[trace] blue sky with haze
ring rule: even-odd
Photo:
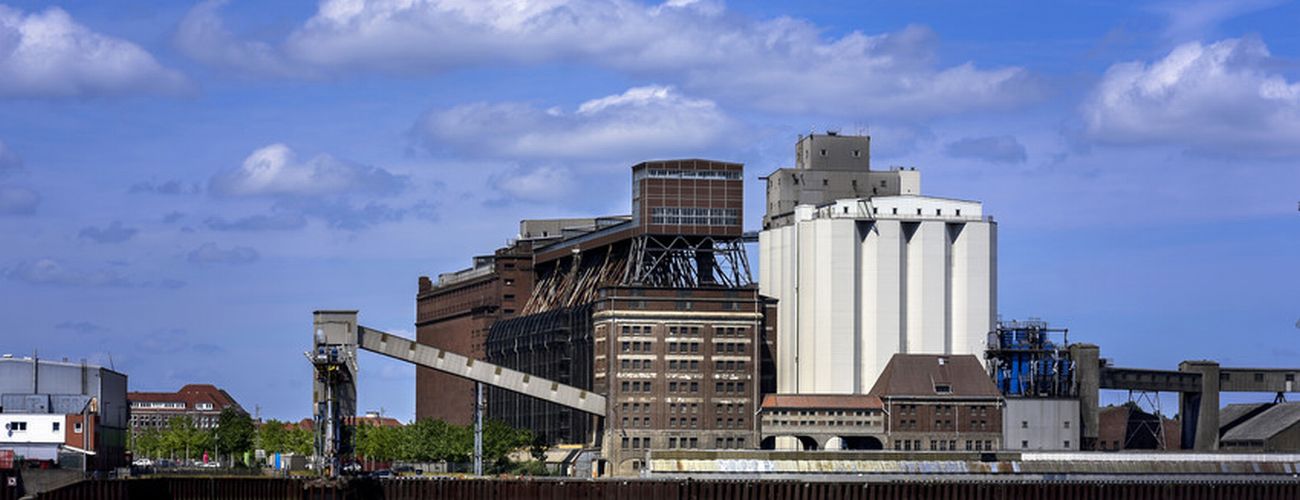
[[[697,156],[747,164],[746,225],[757,229],[763,204],[760,176],[789,163],[798,134],[829,129],[873,134],[873,163],[920,168],[925,194],[981,200],[1000,223],[999,308],[1004,318],[1042,317],[1103,348],[1103,356],[1122,364],[1172,368],[1182,359],[1213,358],[1238,366],[1300,366],[1300,36],[1300,5],[1285,2],[1083,3],[945,2],[496,1],[473,0],[273,2],[10,2],[0,5],[0,293],[0,352],[110,363],[130,375],[133,390],[172,390],[188,382],[214,382],[266,417],[297,419],[309,414],[309,368],[304,358],[314,308],[356,308],[367,325],[412,335],[417,277],[458,269],[515,235],[518,219],[627,212],[630,165],[646,159]],[[405,419],[413,417],[414,369],[374,356],[362,360],[361,406]]]

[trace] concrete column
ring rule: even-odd
[[[1217,362],[1205,360],[1185,361],[1179,364],[1179,371],[1189,373],[1199,373],[1201,377],[1201,391],[1197,393],[1183,393],[1180,397],[1180,408],[1179,412],[1182,430],[1182,448],[1200,451],[1213,451],[1218,449],[1219,421],[1220,366]]]
[[[1095,450],[1099,436],[1099,408],[1100,366],[1099,347],[1091,344],[1074,344],[1069,347],[1070,354],[1075,363],[1076,383],[1078,391],[1081,427],[1080,432],[1080,450],[1084,451]]]

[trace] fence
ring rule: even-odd
[[[1289,500],[1300,498],[1300,481],[1293,479],[1274,482],[1206,482],[1171,484],[1074,482],[1005,483],[974,482],[894,483],[766,481],[624,480],[355,480],[344,485],[321,485],[298,479],[274,478],[172,478],[85,481],[39,495],[38,499],[65,500],[193,500],[204,499],[329,500],[502,499],[539,500],[855,500],[1100,500],[1104,499],[1147,500],[1195,499],[1200,500]]]

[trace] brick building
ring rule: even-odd
[[[648,448],[745,448],[757,446],[758,436],[753,416],[762,391],[775,383],[772,377],[774,338],[765,320],[774,308],[753,283],[743,245],[743,164],[690,159],[645,162],[632,167],[632,208],[630,216],[522,221],[517,239],[490,256],[476,258],[472,268],[440,276],[436,283],[422,277],[418,296],[417,341],[609,396],[611,412],[602,429],[595,418],[568,408],[497,389],[488,389],[488,416],[535,432],[549,442],[603,446],[614,473],[635,472]],[[468,423],[473,407],[473,384],[422,370],[417,377],[417,417]]]
[[[130,426],[132,433],[148,428],[165,428],[172,417],[181,416],[190,417],[198,428],[208,429],[217,427],[220,413],[224,408],[233,408],[244,413],[248,413],[226,391],[209,384],[188,384],[175,392],[130,392],[126,395],[131,407]]]
[[[894,354],[869,394],[880,398],[886,412],[887,449],[914,451],[919,450],[941,451],[962,450],[978,451],[997,450],[1002,446],[1002,396],[978,359],[971,355]]]
[[[881,450],[887,438],[885,431],[884,405],[879,397],[867,395],[839,394],[768,394],[763,397],[759,413],[762,437],[761,449],[776,449],[779,437],[795,438],[789,443],[803,450]]]

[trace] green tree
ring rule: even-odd
[[[499,420],[491,420],[484,423],[483,450],[485,464],[494,465],[497,470],[504,470],[509,467],[510,463],[508,455],[513,451],[530,446],[533,440],[533,435],[531,431],[522,429],[516,429]],[[472,425],[470,430],[472,434]]]
[[[218,426],[214,432],[215,445],[219,453],[233,457],[238,456],[251,449],[254,441],[255,431],[251,418],[244,412],[228,407],[223,409],[218,418]]]
[[[258,426],[254,441],[254,447],[264,450],[268,453],[283,452],[288,452],[287,442],[288,438],[287,436],[286,423],[272,419]]]
[[[132,436],[131,447],[132,454],[138,458],[148,457],[153,458],[159,457],[165,454],[163,446],[163,431],[156,428],[146,428],[136,433]]]
[[[187,460],[195,456],[201,456],[203,451],[213,449],[212,434],[205,430],[197,428],[191,418],[186,416],[176,416],[169,419],[167,428],[162,432],[161,441],[161,449],[171,456],[180,456]]]

